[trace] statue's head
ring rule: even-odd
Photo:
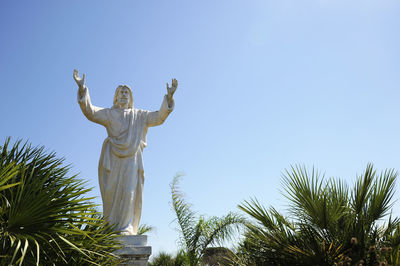
[[[122,106],[128,106],[125,108],[133,108],[133,99],[132,92],[131,88],[127,85],[119,85],[116,90],[115,93],[113,101],[113,107],[115,108],[119,108]]]

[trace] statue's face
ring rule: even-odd
[[[129,89],[124,87],[120,89],[117,96],[117,101],[119,105],[127,105],[129,104],[130,98]]]

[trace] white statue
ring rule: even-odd
[[[81,79],[76,69],[73,76],[79,87],[78,94],[78,102],[82,111],[88,120],[102,125],[106,128],[108,135],[103,144],[98,169],[99,182],[103,204],[103,214],[109,222],[116,225],[116,229],[121,231],[123,235],[136,235],[138,228],[141,215],[142,203],[142,195],[144,180],[144,171],[142,157],[143,148],[146,146],[146,135],[148,128],[162,124],[174,107],[173,95],[175,92],[178,84],[176,79],[172,79],[171,87],[167,84],[167,93],[164,97],[160,110],[152,112],[144,110],[137,109],[133,107],[133,99],[131,87],[124,85],[118,86],[115,92],[112,108],[101,108],[92,105],[89,94],[88,89],[85,85],[85,73]]]

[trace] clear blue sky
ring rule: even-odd
[[[144,159],[146,175],[142,221],[158,228],[148,239],[154,254],[161,250],[175,251],[177,236],[171,208],[169,184],[176,172],[183,172],[182,189],[199,214],[222,216],[229,211],[237,211],[237,204],[254,196],[265,204],[284,209],[286,203],[281,193],[281,172],[292,164],[301,163],[325,171],[328,176],[341,177],[352,183],[357,173],[361,173],[369,161],[379,169],[391,168],[400,169],[400,2],[395,0],[350,0],[170,1],[22,1],[1,0],[0,5],[0,79],[1,92],[0,143],[8,136],[28,140],[35,145],[42,145],[66,159],[94,189],[92,195],[99,196],[97,180],[97,166],[102,143],[106,135],[105,129],[85,119],[76,101],[77,88],[72,76],[74,67],[86,75],[86,83],[90,90],[93,104],[110,108],[114,91],[118,84],[129,84],[133,87],[135,106],[142,109],[155,110],[160,106],[165,91],[165,83],[176,77],[180,84],[175,95],[176,108],[164,125],[149,130]],[[394,213],[400,215],[398,202]]]

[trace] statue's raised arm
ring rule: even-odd
[[[87,119],[91,121],[102,125],[105,126],[108,124],[108,120],[109,120],[106,109],[92,105],[90,98],[88,89],[85,84],[85,74],[83,74],[82,78],[80,78],[77,70],[74,70],[73,77],[79,88],[78,91],[78,102],[83,113],[87,118]]]
[[[177,88],[178,84],[177,80],[176,79],[172,79],[171,86],[171,88],[168,83],[166,85],[167,89],[167,93],[164,97],[163,101],[159,110],[157,111],[149,112],[146,123],[148,127],[152,127],[157,126],[163,124],[166,119],[173,110],[174,108],[174,101],[173,96]]]

